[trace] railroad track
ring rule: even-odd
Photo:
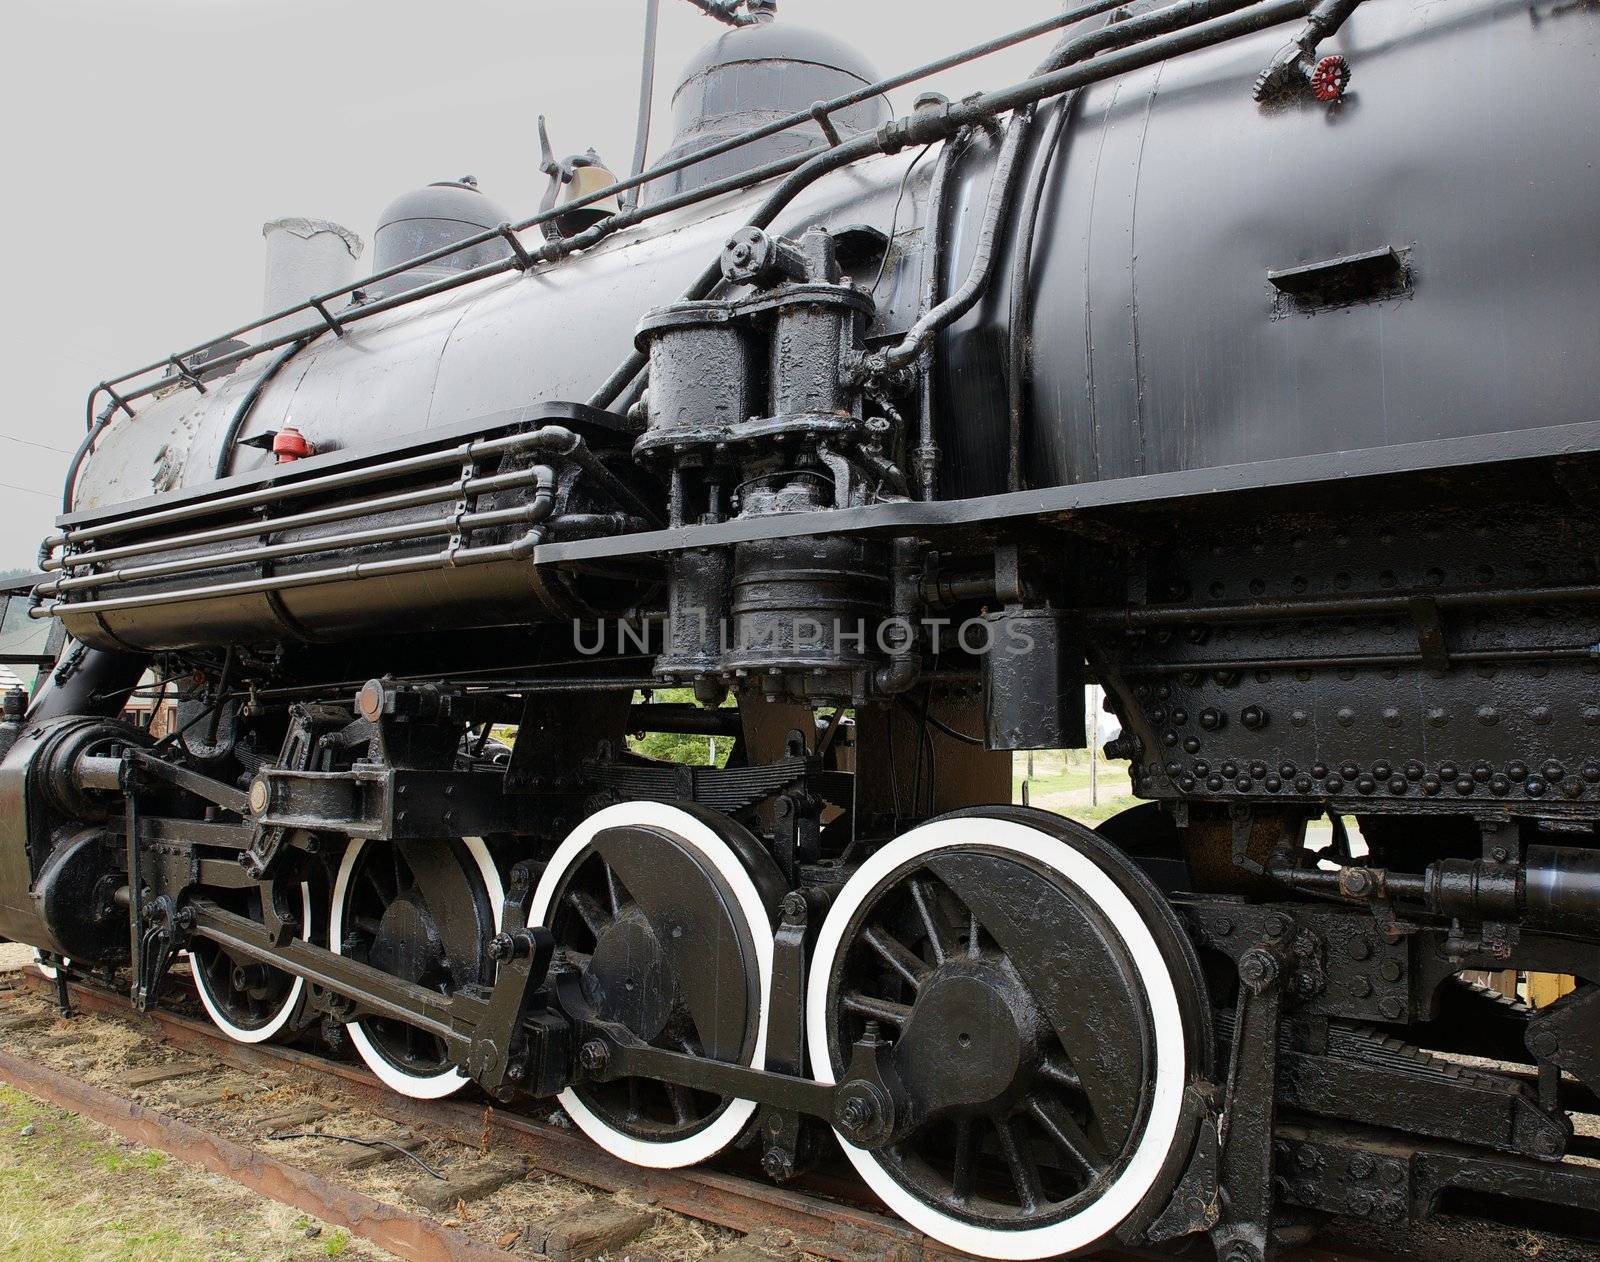
[[[75,1017],[64,1022],[56,1012],[54,985],[30,969],[0,977],[0,1081],[111,1128],[126,1138],[219,1174],[406,1258],[427,1262],[510,1262],[538,1256],[564,1262],[606,1257],[672,1262],[692,1255],[710,1262],[779,1262],[815,1258],[838,1262],[959,1262],[966,1258],[862,1203],[853,1184],[815,1175],[778,1187],[733,1168],[650,1171],[614,1159],[556,1120],[460,1100],[420,1101],[395,1095],[362,1068],[284,1046],[234,1044],[208,1023],[167,1006],[137,1017],[120,994],[73,982],[68,988]],[[1380,1257],[1447,1257],[1424,1247],[1340,1252],[1316,1246],[1295,1250],[1285,1262],[1349,1262]],[[1526,1239],[1490,1240],[1479,1234],[1467,1246],[1473,1259],[1530,1257]],[[1118,1249],[1099,1255],[1116,1261],[1168,1256]],[[1558,1262],[1564,1252],[1540,1246],[1543,1259]]]

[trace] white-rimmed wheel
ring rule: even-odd
[[[304,994],[304,979],[244,957],[232,955],[218,943],[197,937],[189,949],[190,968],[198,995],[212,1021],[233,1041],[250,1044],[263,1043],[281,1033],[293,1019]],[[263,897],[271,897],[270,890],[255,886],[235,890],[213,891],[210,895],[235,913],[260,921]],[[310,941],[312,926],[312,903],[309,885],[302,883],[297,891],[303,939]]]
[[[57,980],[59,973],[58,966],[50,961],[58,957],[48,956],[42,951],[35,949],[33,960],[35,968],[47,979],[53,981]],[[71,960],[62,961],[70,968]]]
[[[352,840],[343,857],[332,892],[329,932],[330,948],[409,982],[449,994],[461,986],[492,984],[493,973],[485,952],[502,919],[504,889],[493,859],[481,837],[421,841],[375,842]],[[391,1089],[415,1099],[439,1099],[460,1089],[470,1080],[453,1062],[444,1041],[405,1022],[365,1016],[346,1027],[353,1046],[370,1069]]]
[[[940,818],[914,829],[873,854],[845,885],[828,913],[813,958],[807,1009],[809,1051],[818,1080],[836,1082],[869,1021],[890,1041],[893,1066],[918,1118],[910,1132],[871,1152],[841,1140],[847,1155],[874,1191],[908,1222],[950,1246],[990,1259],[1038,1259],[1080,1251],[1144,1224],[1168,1199],[1194,1142],[1197,1118],[1182,1102],[1191,1075],[1209,1071],[1210,1033],[1199,963],[1168,904],[1145,875],[1092,831],[1044,812],[992,807]]]
[[[529,921],[547,925],[580,977],[581,1000],[594,1018],[617,1022],[651,1045],[743,1065],[760,1066],[764,1059],[772,962],[773,911],[784,890],[775,862],[742,826],[705,810],[649,802],[612,805],[585,820],[557,849],[536,890]],[[637,1165],[675,1169],[707,1159],[737,1138],[756,1110],[752,1101],[731,1099],[646,1079],[630,1078],[569,1088],[559,1098],[578,1127],[601,1147]]]

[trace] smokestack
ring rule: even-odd
[[[344,226],[327,220],[293,217],[266,222],[261,229],[267,245],[263,306],[263,314],[275,312],[357,279],[356,263],[365,249],[359,235]],[[314,312],[274,322],[254,334],[258,341],[323,323]],[[329,304],[335,310],[343,301]]]

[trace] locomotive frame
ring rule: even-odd
[[[539,402],[509,417],[291,461],[136,502],[72,511],[45,546],[35,611],[72,635],[31,706],[8,702],[0,777],[0,933],[39,945],[58,968],[121,970],[142,1008],[183,951],[213,1019],[246,1041],[319,1028],[399,1091],[438,1096],[473,1082],[496,1098],[556,1097],[591,1138],[639,1165],[684,1165],[751,1142],[776,1180],[815,1162],[831,1129],[868,1186],[917,1227],[982,1257],[1030,1258],[1207,1233],[1226,1262],[1257,1262],[1334,1215],[1398,1224],[1483,1195],[1559,1210],[1586,1231],[1600,1215],[1600,1148],[1569,1117],[1600,1112],[1600,778],[1595,529],[1583,514],[1600,456],[1600,423],[1577,423],[942,499],[932,386],[952,327],[997,283],[998,247],[1050,101],[1144,66],[1294,22],[1258,93],[1342,93],[1350,71],[1316,55],[1357,6],[1352,0],[1181,0],[1068,36],[1035,78],[964,102],[932,101],[870,133],[840,136],[818,105],[827,146],[525,246],[515,234],[585,200],[436,253],[502,240],[507,259],[339,314],[313,299],[328,332],[501,271],[552,263],[662,212],[783,175],[683,298],[645,314],[633,353],[586,402]],[[871,155],[940,144],[927,249],[961,148],[988,144],[993,170],[962,283],[942,298],[937,266],[908,329],[873,336],[874,301],[842,268],[884,266],[894,229],[772,226],[809,183]],[[1009,751],[1083,744],[1081,690],[1090,673],[1105,684],[1141,806],[1096,831],[1009,803]],[[1423,266],[1390,249],[1273,273],[1274,303],[1403,299]],[[302,332],[200,362],[187,351],[164,381],[109,383],[72,477],[119,411],[270,349],[304,347]],[[648,727],[735,736],[729,765],[690,768],[629,755],[623,737]],[[1472,987],[1459,974],[1487,967],[1572,973],[1580,988],[1537,1014]],[[180,699],[179,729],[160,741],[114,717],[152,661]],[[700,707],[633,704],[639,688],[692,687]],[[581,630],[614,618],[629,635],[590,651]],[[1306,824],[1335,817],[1333,852],[1307,849]],[[1004,459],[1013,484],[1027,461],[1020,413]],[[430,612],[412,635],[377,630],[412,607]],[[519,728],[506,759],[487,752],[492,725]],[[1070,27],[1114,6],[1096,1],[1039,28]],[[1338,817],[1359,819],[1368,853],[1354,853]],[[937,630],[981,626],[981,647]]]

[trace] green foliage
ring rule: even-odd
[[[639,737],[629,736],[627,743],[630,750],[643,756],[664,761],[697,766],[715,765],[719,767],[725,766],[733,746],[731,738],[648,732]],[[660,704],[693,704],[695,699],[692,689],[660,689],[653,692],[653,702]],[[732,708],[736,703],[731,696],[723,702],[723,708]],[[635,693],[635,703],[644,701],[643,694]]]

